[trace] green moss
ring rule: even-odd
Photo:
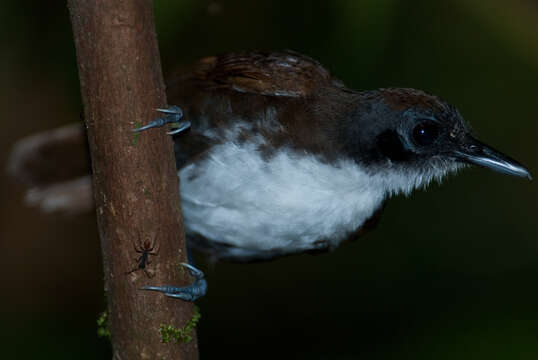
[[[141,133],[136,132],[134,134],[133,132],[133,137],[131,141],[131,146],[135,147],[139,138],[140,134]],[[138,128],[142,126],[142,123],[139,121],[135,123],[135,128]]]
[[[182,343],[180,342],[189,343],[192,339],[192,332],[196,327],[201,317],[201,315],[198,307],[195,304],[194,308],[194,312],[192,317],[183,329],[178,329],[171,325],[167,325],[161,324],[160,328],[161,340],[164,343],[169,343],[171,340],[175,343]]]
[[[111,335],[109,328],[108,321],[108,312],[105,310],[98,316],[97,321],[97,333],[98,337],[105,337],[109,339],[110,339]]]

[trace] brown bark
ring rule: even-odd
[[[185,260],[185,241],[179,201],[178,182],[173,157],[172,142],[162,130],[147,131],[136,138],[131,130],[139,123],[145,123],[156,116],[155,108],[165,106],[166,102],[153,17],[153,2],[149,0],[68,0],[77,55],[81,88],[92,161],[94,193],[104,261],[105,287],[108,297],[108,307],[114,359],[194,359],[198,357],[196,337],[189,343],[161,343],[160,324],[183,328],[193,315],[193,304],[171,299],[157,293],[138,290],[142,285],[185,284],[190,280],[177,264]],[[149,279],[143,271],[127,272],[138,265],[134,259],[139,256],[132,247],[146,241],[155,242],[159,250],[158,256],[150,256],[151,263],[146,269],[155,276]]]

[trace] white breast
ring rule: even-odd
[[[180,170],[182,204],[185,223],[188,233],[197,233],[208,239],[236,247],[233,251],[241,253],[268,252],[286,253],[337,246],[349,233],[362,225],[382,203],[386,192],[353,162],[343,162],[333,166],[321,162],[312,155],[299,154],[287,149],[276,154],[268,159],[263,159],[254,143],[241,144],[228,143],[214,147],[205,159]]]

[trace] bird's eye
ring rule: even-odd
[[[431,121],[427,121],[422,123],[414,127],[412,136],[415,143],[421,146],[425,146],[430,145],[436,140],[439,134],[439,129],[437,124]]]

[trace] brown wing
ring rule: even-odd
[[[209,148],[202,141],[194,145],[184,145],[192,135],[203,136],[209,130],[214,134],[224,134],[238,119],[252,125],[252,130],[241,134],[243,140],[247,140],[250,135],[257,133],[263,134],[270,143],[274,145],[287,143],[306,151],[314,153],[327,152],[327,147],[336,149],[338,144],[333,144],[336,131],[333,119],[349,111],[351,91],[329,73],[322,65],[306,56],[289,51],[284,52],[240,52],[205,58],[190,67],[181,69],[169,78],[167,92],[169,102],[182,108],[185,116],[192,124],[190,131],[177,139],[176,143],[187,157],[180,162],[180,166],[196,158]]]
[[[189,69],[187,75],[176,77],[177,81],[193,80],[200,86],[209,89],[227,89],[239,92],[272,96],[305,97],[315,94],[320,87],[330,86],[344,87],[340,80],[333,78],[327,70],[316,61],[306,56],[290,51],[284,52],[246,52],[232,53],[204,58]],[[173,87],[174,81],[169,85]]]

